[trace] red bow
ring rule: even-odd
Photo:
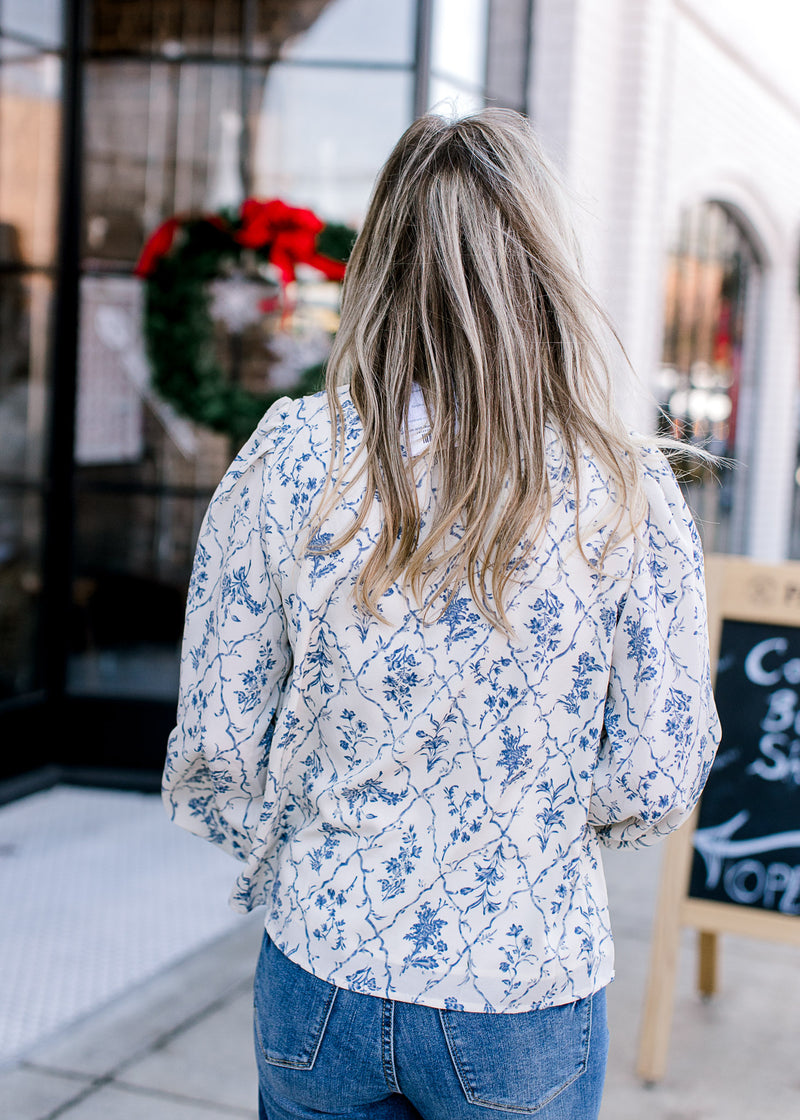
[[[295,265],[307,264],[322,272],[328,279],[339,280],[344,278],[345,264],[317,253],[315,240],[325,225],[311,210],[290,207],[280,200],[261,201],[251,198],[243,203],[241,209],[242,228],[233,235],[239,243],[248,248],[269,248],[268,255],[270,262],[278,268],[284,286],[295,279]]]
[[[296,264],[306,264],[323,273],[328,279],[340,281],[344,278],[346,264],[320,254],[316,251],[316,238],[325,225],[311,210],[290,207],[280,200],[260,201],[249,197],[240,207],[241,227],[231,233],[235,240],[245,248],[266,249],[269,261],[278,269],[284,286],[295,279]],[[152,274],[161,258],[171,250],[178,229],[185,219],[180,217],[172,217],[161,224],[147,240],[135,269],[135,275],[145,278]],[[229,228],[218,215],[205,215],[203,220],[221,229]]]
[[[145,278],[151,275],[161,257],[168,253],[172,246],[177,231],[181,224],[181,219],[177,217],[172,217],[157,227],[145,244],[135,269],[135,275]]]

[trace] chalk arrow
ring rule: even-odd
[[[724,858],[740,858],[747,855],[787,848],[800,847],[800,830],[778,833],[767,836],[736,840],[731,838],[747,821],[750,815],[747,810],[743,810],[724,823],[695,831],[693,844],[705,861],[707,874],[706,887],[713,888],[717,886],[721,875]]]

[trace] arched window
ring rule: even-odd
[[[748,465],[752,460],[756,372],[757,297],[761,272],[757,251],[741,224],[722,203],[707,201],[684,210],[667,264],[663,350],[657,384],[663,432],[702,446],[725,461],[712,468],[688,455],[681,465],[681,481],[708,551],[740,553],[747,549],[748,499]]]

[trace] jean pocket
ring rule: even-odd
[[[256,1039],[264,1060],[272,1065],[308,1071],[313,1068],[333,1006],[337,990],[334,986],[312,975],[288,959],[265,935],[254,979],[254,1021]]]
[[[592,1010],[592,996],[573,1003],[524,1013],[481,1013],[440,1011],[439,1016],[453,1064],[464,1094],[470,1103],[502,1111],[535,1113],[550,1102],[585,1072],[589,1056]]]

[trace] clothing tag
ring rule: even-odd
[[[408,423],[411,446],[409,450],[412,455],[420,454],[430,442],[430,421],[425,404],[421,387],[415,383],[412,388],[408,412]]]

